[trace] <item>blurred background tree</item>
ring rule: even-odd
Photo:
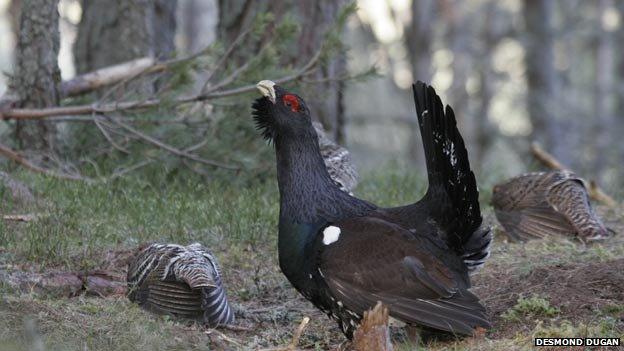
[[[228,88],[245,86],[263,78],[275,79],[295,71],[313,57],[320,46],[326,46],[319,69],[292,84],[309,101],[314,113],[333,138],[349,146],[360,169],[366,170],[391,161],[419,171],[424,170],[409,85],[415,79],[430,81],[455,109],[480,181],[487,183],[537,167],[528,152],[530,141],[538,141],[566,165],[591,178],[599,179],[611,193],[622,193],[624,144],[617,139],[624,131],[624,49],[619,44],[624,38],[622,1],[538,0],[441,0],[359,0],[357,13],[349,17],[344,28],[335,28],[338,14],[347,1],[298,2],[294,1],[208,0],[163,1],[155,0],[107,1],[59,0],[60,21],[54,18],[54,10],[45,17],[47,28],[60,27],[60,46],[58,66],[64,80],[92,70],[146,56],[167,60],[203,52],[195,59],[139,81],[154,90],[137,91],[132,84],[89,96],[61,100],[63,104],[115,101],[132,98],[157,98],[171,101],[188,93],[209,89],[226,80]],[[148,111],[117,112],[101,116],[99,125],[84,123],[86,139],[68,142],[67,122],[55,121],[53,129],[65,155],[62,162],[93,176],[84,166],[94,164],[102,170],[135,165],[145,159],[153,160],[147,168],[165,165],[168,172],[195,170],[214,177],[222,171],[175,157],[168,157],[113,121],[122,117],[132,121],[131,126],[181,149],[199,145],[193,152],[207,158],[231,163],[251,178],[271,170],[270,153],[260,149],[248,114],[253,94],[199,102],[178,107],[165,104]],[[37,0],[3,0],[0,30],[15,35],[0,46],[0,67],[14,78],[15,93],[29,75],[21,73],[29,63],[20,52],[22,31],[27,15],[18,20],[20,9],[30,9]],[[46,137],[28,140],[14,121],[1,121],[0,130],[3,142],[17,147],[47,145]],[[35,95],[21,101],[22,106],[42,107],[59,104],[52,86],[43,101]],[[373,65],[380,75],[366,80],[345,79],[367,70]],[[229,55],[228,48],[246,31],[250,31]],[[53,43],[54,30],[46,32],[44,41]],[[127,153],[110,145],[110,139],[119,143]],[[53,122],[32,122],[41,129]],[[43,54],[28,59],[47,60]],[[217,61],[225,55],[228,60],[221,65]],[[47,77],[54,77],[54,70],[49,67]],[[53,44],[47,52],[56,57]]]

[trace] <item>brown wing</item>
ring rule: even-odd
[[[360,314],[372,307],[379,301],[387,305],[392,316],[408,323],[419,324],[446,331],[463,334],[472,334],[475,326],[485,327],[489,326],[482,306],[474,295],[468,291],[469,283],[467,271],[460,258],[456,256],[441,242],[434,243],[424,235],[409,232],[401,227],[380,219],[367,217],[347,220],[333,225],[340,228],[340,234],[337,241],[323,247],[319,268],[334,296],[350,310]]]
[[[552,234],[563,235],[573,235],[576,231],[567,218],[556,209],[548,200],[549,193],[553,187],[564,182],[574,176],[569,172],[541,172],[526,174],[512,179],[505,183],[494,186],[492,201],[496,216],[508,235],[515,240],[528,240],[534,238],[542,238]]]
[[[563,182],[554,185],[547,194],[547,200],[549,204],[569,222],[580,239],[585,240],[597,240],[609,237],[609,233],[604,225],[595,213],[590,203],[588,194],[584,184],[580,178],[571,178]]]

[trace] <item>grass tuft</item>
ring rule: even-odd
[[[543,298],[537,296],[533,296],[528,298],[520,297],[514,306],[503,314],[503,319],[510,321],[518,321],[522,318],[531,318],[531,319],[543,317],[551,318],[556,316],[561,312],[558,308],[551,306],[549,301]]]

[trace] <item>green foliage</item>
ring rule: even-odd
[[[618,315],[624,314],[624,304],[613,304],[615,305],[610,305],[606,306],[602,309],[602,313],[605,314],[615,316],[620,316]]]
[[[176,172],[177,166],[160,165],[147,166],[143,173],[104,183],[91,184],[65,181],[32,174],[25,174],[37,193],[45,195],[45,202],[33,211],[40,214],[40,219],[9,228],[0,220],[0,245],[11,252],[31,262],[47,265],[88,268],[96,267],[101,250],[118,246],[126,247],[149,241],[169,241],[183,243],[198,241],[212,247],[227,247],[234,243],[256,245],[260,243],[271,243],[274,238],[278,213],[278,195],[274,172],[274,160],[269,159],[270,169],[252,178],[244,177],[217,178],[210,180],[194,174],[183,174]],[[381,171],[366,176],[357,191],[363,198],[388,206],[407,203],[419,198],[424,191],[424,182],[408,170],[384,166]],[[273,150],[258,139],[258,149]]]
[[[0,341],[4,346],[9,341],[17,341],[15,349],[31,349],[38,338],[50,350],[108,350],[117,349],[134,350],[138,349],[165,350],[181,349],[210,350],[208,336],[196,327],[188,328],[169,320],[165,317],[153,316],[145,313],[137,306],[124,299],[113,301],[95,298],[82,298],[52,301],[24,297],[0,302]],[[28,333],[29,325],[32,330]]]
[[[130,246],[148,241],[170,241],[184,243],[198,241],[217,247],[232,242],[243,242],[253,244],[260,240],[266,241],[275,230],[278,207],[274,181],[259,181],[254,185],[240,188],[235,180],[232,184],[221,181],[205,182],[200,176],[171,178],[155,173],[152,179],[126,178],[112,182],[89,185],[84,183],[60,181],[42,177],[33,177],[37,189],[47,197],[45,206],[37,210],[41,214],[41,218],[11,229],[0,226],[0,237],[5,248],[29,261],[44,264],[71,266],[77,264],[86,269],[101,263],[96,261],[73,262],[73,257],[78,254],[82,257],[98,257],[97,253],[103,249],[118,246]]]
[[[554,317],[560,313],[559,309],[550,305],[549,301],[543,298],[537,296],[533,296],[529,298],[521,297],[517,301],[516,305],[507,311],[502,315],[503,319],[511,321],[517,321],[524,317],[527,318],[534,318],[545,317],[549,318]]]
[[[395,164],[389,164],[385,165],[381,165],[373,172],[366,174],[356,190],[359,197],[370,200],[381,206],[396,206],[415,202],[423,196],[426,190],[427,181],[412,169],[401,167]]]
[[[265,326],[249,333],[221,330],[242,345],[225,344],[224,349],[254,349],[288,344],[292,338],[292,329],[305,313],[313,318],[300,345],[320,345],[317,349],[327,349],[327,339],[334,345],[344,340],[336,327],[304,301],[280,273],[276,259],[278,192],[274,175],[250,179],[246,177],[210,178],[172,171],[178,167],[165,164],[146,167],[145,171],[106,183],[89,184],[57,180],[31,173],[11,174],[30,185],[39,198],[36,207],[28,211],[42,215],[40,219],[29,223],[0,222],[0,265],[38,270],[59,269],[73,271],[101,269],[110,263],[109,251],[132,248],[141,243],[159,241],[183,243],[199,241],[211,248],[222,265],[229,296],[243,319],[260,321]],[[152,349],[222,349],[202,330],[167,318],[146,313],[123,298],[90,298],[84,297],[56,299],[28,293],[22,295],[7,283],[0,282],[0,344],[22,350],[32,349],[31,336],[25,332],[24,320],[34,320],[40,337],[48,349],[81,349],[98,350],[147,348]],[[582,320],[562,321],[562,314],[542,296],[521,297],[504,316],[507,326],[516,330],[502,337],[495,327],[484,340],[470,338],[454,341],[396,345],[396,350],[510,350],[522,345],[532,345],[532,336],[615,336],[623,334],[618,320],[622,306],[615,301],[597,312],[578,310]],[[501,244],[493,246],[492,256],[479,274],[492,275],[493,271],[509,271],[518,276],[532,267],[569,262],[597,262],[603,254],[594,247],[583,248],[566,241],[541,242],[534,241],[524,244]],[[412,202],[425,192],[426,181],[411,169],[392,164],[378,166],[374,173],[365,174],[356,192],[360,197],[388,206]],[[606,247],[610,259],[623,255],[622,244]],[[475,288],[499,284],[494,280],[474,280]],[[258,141],[258,148],[272,150]],[[267,311],[244,313],[250,309]],[[532,319],[542,319],[535,326]]]
[[[340,52],[346,49],[340,37],[340,35],[347,21],[350,16],[356,13],[357,9],[357,2],[352,2],[341,8],[333,25],[325,34],[324,50],[323,55],[324,53],[323,59],[329,58],[333,52]]]
[[[141,167],[133,171],[147,178],[152,177],[154,172],[163,173],[169,178],[190,176],[196,173],[208,175],[212,178],[231,181],[234,177],[237,184],[248,184],[260,176],[266,178],[274,175],[273,150],[265,146],[254,127],[250,114],[250,105],[257,96],[254,92],[210,100],[204,103],[179,105],[174,102],[178,99],[198,93],[207,75],[212,77],[207,90],[218,86],[220,91],[248,85],[263,79],[274,79],[294,74],[310,58],[298,58],[296,39],[300,33],[300,26],[290,12],[280,16],[279,21],[273,13],[259,12],[253,20],[249,31],[234,48],[232,42],[216,42],[191,59],[179,58],[160,76],[147,75],[139,80],[117,86],[111,92],[90,96],[84,101],[77,100],[65,101],[71,103],[101,103],[158,98],[163,102],[158,107],[139,111],[114,113],[100,118],[99,123],[75,123],[59,124],[61,131],[58,144],[62,163],[70,164],[82,174],[91,177],[105,177],[148,160],[155,161],[148,167]],[[233,178],[234,172],[209,166],[176,156],[114,123],[108,118],[119,118],[133,128],[148,136],[180,150],[195,146],[192,152],[200,157],[241,168]],[[345,50],[341,43],[339,34],[348,16],[354,13],[355,5],[351,4],[338,13],[335,24],[330,27],[321,46],[324,60]],[[155,87],[155,95],[145,91],[138,86]],[[112,147],[110,139],[123,147]],[[222,60],[223,55],[229,55],[226,60]]]

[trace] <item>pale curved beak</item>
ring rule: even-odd
[[[276,101],[276,95],[274,85],[275,87],[275,82],[268,80],[263,80],[259,82],[258,82],[256,86],[256,87],[264,97],[267,97],[274,105]]]

